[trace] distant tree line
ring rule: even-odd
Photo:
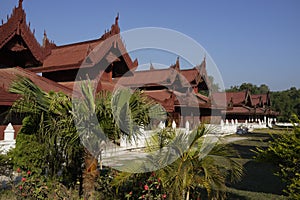
[[[231,86],[230,89],[225,90],[228,92],[233,92],[244,91],[248,89],[251,93],[252,94],[265,94],[269,91],[270,91],[269,87],[267,85],[263,84],[262,84],[259,86],[249,83],[243,83],[239,86]]]
[[[279,117],[278,118],[279,121],[289,121],[292,115],[293,114],[297,114],[295,115],[300,116],[300,90],[295,87],[290,87],[292,88],[282,91],[271,91],[267,85],[263,84],[259,86],[249,83],[243,83],[239,86],[232,86],[228,89],[225,91],[229,92],[233,92],[244,91],[248,89],[251,93],[252,94],[266,94],[269,90],[270,92],[271,98],[271,105],[272,109],[280,113]]]

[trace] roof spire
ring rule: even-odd
[[[119,12],[118,12],[116,17],[115,20],[115,25],[118,25],[119,16]]]
[[[180,70],[179,56],[177,56],[175,67],[175,69]]]
[[[119,14],[120,13],[118,13],[115,19],[115,23],[111,26],[111,30],[110,32],[109,30],[110,34],[114,35],[115,34],[119,34],[120,33],[120,29],[118,24]]]
[[[19,7],[23,8],[22,7],[23,0],[19,0],[18,8]]]
[[[151,61],[150,62],[150,70],[154,70],[155,69]]]
[[[43,44],[43,47],[46,47],[48,40],[46,32],[46,30],[44,30]]]

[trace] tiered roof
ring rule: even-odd
[[[126,50],[124,45],[119,35],[112,35],[119,33],[115,31],[111,31],[110,37],[113,37],[115,43],[114,45],[118,47],[120,51],[120,55],[112,55],[112,53],[108,54],[107,53],[112,48],[112,44],[104,41],[108,35],[106,32],[101,38],[93,40],[76,43],[66,45],[58,46],[52,49],[50,55],[47,57],[45,59],[42,66],[37,68],[31,68],[30,70],[34,72],[49,72],[61,70],[77,69],[81,67],[91,67],[98,63],[101,59],[105,58],[110,63],[116,60],[111,60],[112,57],[116,59],[120,56],[122,56],[126,64],[129,68],[129,70],[133,69],[138,66],[137,60],[132,61]],[[97,47],[102,49],[99,51],[97,49],[95,54],[93,54],[93,50]],[[87,65],[83,65],[83,63],[88,57]]]
[[[254,95],[249,92],[249,90],[245,90],[247,91],[234,92],[218,93],[214,93],[212,96],[213,101],[221,105],[222,101],[223,101],[222,97],[226,96],[226,101],[227,109],[223,112],[227,115],[277,115],[279,114],[271,110],[270,97],[269,93],[265,94],[256,94]]]
[[[171,88],[177,80],[181,87],[195,87],[202,83],[206,86],[201,89],[207,90],[210,84],[209,79],[208,81],[207,76],[205,58],[201,64],[191,69],[180,69],[179,58],[176,59],[176,64],[172,65],[168,68],[164,69],[155,69],[151,63],[149,70],[135,71],[133,72],[133,76],[122,77],[114,80],[115,83],[126,86],[135,87],[135,88],[140,87],[144,87],[158,86],[160,85],[170,89],[175,89]]]
[[[2,24],[0,27],[0,49],[7,45],[9,41],[10,41],[15,37],[16,37],[20,36],[22,39],[24,43],[18,44],[20,43],[14,43],[9,45],[10,50],[16,52],[20,52],[24,50],[29,50],[29,51],[33,56],[36,61],[36,64],[40,63],[41,64],[45,58],[49,53],[49,49],[43,47],[39,44],[34,35],[35,30],[31,31],[30,27],[30,23],[28,24],[27,25],[25,12],[23,9],[22,4],[22,0],[19,0],[19,5],[13,9],[11,16],[7,18],[7,22]]]
[[[124,45],[119,35],[120,31],[118,23],[119,16],[116,17],[115,21],[110,30],[106,32],[98,39],[67,45],[57,46],[47,38],[46,32],[44,34],[43,45],[41,46],[34,36],[35,30],[31,31],[30,26],[26,21],[26,15],[22,5],[23,0],[19,0],[19,5],[13,9],[13,11],[10,17],[8,17],[7,22],[2,24],[0,27],[0,50],[5,46],[15,52],[28,51],[34,56],[34,65],[30,70],[34,72],[45,72],[71,69],[80,67],[82,63],[93,49],[108,38],[114,36],[114,46],[119,48],[121,55],[129,68],[129,70],[138,66],[137,59],[133,62],[128,54]],[[97,55],[93,57],[98,60],[104,58],[111,47],[109,43],[102,46],[101,51],[104,55]],[[22,41],[15,42],[21,38]],[[16,66],[7,66],[11,68]],[[11,41],[15,38],[16,41]]]
[[[100,67],[99,76],[92,77],[97,91],[104,90],[113,90],[121,85],[133,88],[143,88],[146,95],[163,105],[168,112],[175,112],[175,107],[178,106],[208,108],[218,107],[210,98],[198,93],[198,89],[207,90],[211,87],[207,74],[205,57],[202,63],[191,69],[180,69],[179,57],[175,64],[166,69],[155,69],[152,65],[150,70],[140,71],[135,71],[138,65],[137,60],[132,61],[119,34],[120,30],[118,22],[119,14],[115,19],[115,21],[110,30],[105,32],[99,39],[92,40],[71,44],[58,46],[49,40],[45,31],[42,47],[37,41],[34,36],[34,31],[30,31],[30,25],[26,23],[26,15],[22,7],[22,0],[19,0],[19,6],[15,7],[11,16],[6,23],[0,26],[0,59],[4,57],[1,53],[7,51],[8,47],[17,52],[25,50],[32,54],[33,56],[25,59],[32,61],[27,70],[14,66],[1,66],[4,67],[15,67],[11,68],[0,69],[0,78],[4,84],[0,88],[0,105],[10,105],[19,97],[8,92],[9,85],[20,76],[24,76],[29,78],[42,89],[46,91],[61,91],[67,94],[71,95],[75,83],[73,78],[73,74],[78,68]],[[36,73],[43,73],[44,77],[52,78],[57,81],[69,81],[67,82],[55,82],[43,77],[36,75]],[[102,68],[107,66],[102,66],[103,63],[109,64],[109,70],[102,71]],[[71,72],[70,78],[63,79],[66,72]],[[117,67],[121,67],[121,71],[114,71]],[[129,72],[129,77],[123,74]],[[102,79],[102,72],[106,77]],[[58,71],[60,76],[56,76]],[[111,75],[115,73],[114,77]]]

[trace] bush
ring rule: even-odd
[[[261,161],[266,161],[271,162],[279,166],[279,171],[275,174],[281,177],[283,181],[287,184],[287,188],[283,191],[288,194],[290,198],[295,199],[300,199],[300,131],[299,124],[300,126],[300,121],[296,115],[293,115],[291,120],[294,124],[294,131],[291,133],[284,134],[278,137],[279,138],[274,138],[274,141],[271,141],[269,146],[266,150],[258,148],[258,152],[257,159]]]
[[[19,168],[18,167],[17,172],[19,176],[19,180],[17,184],[15,184],[12,191],[14,192],[16,199],[36,199],[34,200],[43,199],[79,199],[78,192],[79,191],[75,192],[71,189],[69,189],[63,185],[63,184],[56,180],[51,180],[44,176],[41,176],[30,171],[23,171]]]

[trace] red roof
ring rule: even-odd
[[[232,99],[234,105],[241,104],[245,102],[246,95],[246,91],[242,91],[240,92],[226,92],[226,99],[228,104]]]
[[[130,57],[120,37],[119,32],[118,21],[117,23],[118,16],[114,25],[113,23],[111,30],[102,35],[99,39],[59,46],[56,46],[51,49],[50,55],[46,57],[41,67],[33,68],[29,70],[36,72],[48,72],[61,70],[76,69],[82,67],[91,67],[98,63],[105,58],[109,63],[113,62],[111,54],[111,49],[118,49],[120,55],[112,55],[117,57],[122,56],[126,64],[130,70],[136,68],[138,64],[137,59],[133,62]],[[83,64],[84,62],[88,57],[90,62],[86,62],[84,66]],[[107,53],[110,52],[110,54]]]
[[[133,87],[140,87],[158,85],[168,86],[174,83],[175,79],[177,75],[175,70],[170,68],[166,68],[168,69],[147,70],[141,71],[137,71],[133,72],[133,76],[123,77],[114,79],[114,82],[121,85]]]
[[[38,86],[43,90],[47,92],[52,91],[58,92],[60,91],[65,93],[66,94],[72,94],[72,90],[69,89],[57,83],[45,78],[25,69],[18,67],[14,67],[16,68],[10,68],[0,69],[0,75],[1,83],[0,87],[7,93],[12,82],[17,80],[18,76],[25,77],[29,78],[31,80]],[[1,99],[0,99],[1,102],[3,100]]]
[[[43,65],[42,67],[36,68],[32,68],[32,71],[46,72],[60,70],[63,66],[64,68],[65,69],[76,68],[80,67],[84,59],[87,57],[89,49],[92,48],[92,49],[102,41],[96,40],[94,41],[84,42],[70,45],[60,46],[54,49],[52,49],[51,54],[44,60]]]
[[[211,94],[211,98],[213,103],[214,104],[220,107],[227,107],[228,103],[227,102],[226,93],[224,92],[215,92]]]
[[[174,107],[175,97],[170,91],[166,90],[155,90],[153,91],[144,91],[144,94],[155,101],[160,104],[165,108],[167,112],[172,112],[174,111]]]
[[[206,70],[206,63],[205,59],[204,59],[201,64],[191,69],[186,69],[180,70],[180,72],[187,80],[193,86],[195,86],[204,81],[205,84],[207,88],[210,88],[210,84],[211,84],[208,78],[208,76]]]
[[[128,54],[121,38],[119,34],[120,30],[118,23],[119,16],[117,16],[114,23],[109,31],[104,33],[99,39],[61,46],[58,47],[53,43],[49,41],[45,33],[44,32],[43,46],[40,45],[36,39],[33,32],[30,29],[30,25],[26,25],[26,14],[22,7],[22,1],[19,1],[19,5],[13,9],[13,12],[7,22],[0,26],[0,49],[16,36],[21,37],[25,43],[25,47],[29,49],[30,52],[38,62],[37,64],[42,64],[42,66],[30,68],[34,72],[46,72],[76,68],[80,68],[81,64],[93,49],[104,41],[109,40],[101,47],[100,51],[97,51],[96,56],[90,55],[98,59],[103,59],[112,48],[118,49],[121,54],[116,57],[122,56],[129,69],[132,69],[138,66],[137,59],[133,62]]]
[[[267,94],[257,94],[255,95],[251,95],[251,97],[253,105],[259,105],[261,103],[263,105],[267,103]]]
[[[113,83],[106,81],[99,81],[98,83],[97,81],[97,86],[95,86],[96,90],[96,92],[98,92],[102,90],[111,91],[113,91],[115,89],[116,85]],[[75,83],[76,82],[59,82],[59,84],[60,84],[72,90],[73,90]],[[79,85],[80,83],[80,81],[77,81],[76,84]],[[93,82],[96,80],[92,81]]]
[[[48,72],[60,70],[75,69],[82,67],[89,67],[93,66],[97,63],[104,58],[108,59],[107,54],[112,47],[110,42],[102,42],[105,41],[102,38],[94,40],[88,41],[66,45],[56,47],[51,50],[51,54],[44,60],[42,67],[34,68],[29,69],[35,72]],[[125,49],[125,48],[121,40],[116,36],[112,40],[117,43],[120,51],[120,55],[116,55],[116,57],[122,56],[124,59],[129,69],[135,68],[137,64],[137,61],[133,62],[129,56]],[[88,56],[91,62],[87,65],[83,65],[83,63]],[[114,60],[109,60],[110,63]]]
[[[199,73],[199,71],[195,68],[192,69],[190,69],[180,70],[180,73],[186,78],[189,83],[193,82],[194,80],[196,84],[198,79]]]
[[[162,102],[171,98],[172,97],[172,93],[170,91],[166,90],[155,90],[151,91],[144,91],[144,95],[145,94],[149,97],[158,101]]]
[[[226,114],[235,114],[244,115],[242,114],[248,115],[254,112],[253,111],[251,108],[249,108],[241,106],[237,107],[234,107],[226,110]]]
[[[0,49],[10,40],[16,35],[20,35],[25,42],[33,56],[39,61],[42,61],[44,57],[44,50],[40,45],[35,38],[34,34],[31,31],[29,25],[26,24],[26,15],[22,7],[22,1],[19,1],[19,6],[14,8],[13,11],[12,15],[10,17],[7,22],[0,26]]]
[[[5,90],[4,88],[0,87],[0,105],[5,106],[11,106],[13,103],[14,102],[19,98],[19,95],[10,93]]]

